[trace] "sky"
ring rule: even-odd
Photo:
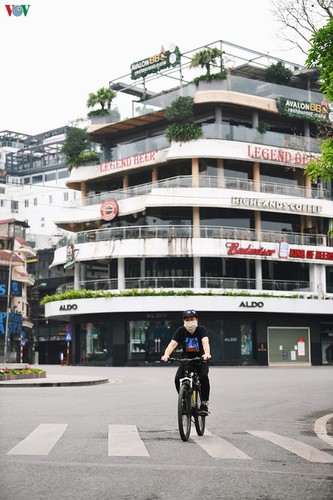
[[[287,43],[278,38],[279,27],[274,18],[270,0],[205,0],[201,3],[187,0],[169,0],[165,2],[150,0],[133,1],[91,0],[29,0],[21,16],[8,15],[6,5],[14,5],[0,0],[0,42],[2,58],[0,82],[0,130],[8,130],[33,135],[69,124],[79,118],[85,118],[89,110],[86,106],[88,95],[103,86],[108,86],[109,81],[129,74],[131,64],[159,52],[162,45],[166,49],[174,42],[183,53],[216,41],[222,40],[301,64],[305,58],[298,52],[291,50]],[[114,102],[121,112],[121,98],[117,97]]]

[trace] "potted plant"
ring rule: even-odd
[[[203,134],[200,126],[194,123],[193,107],[194,101],[192,97],[186,96],[180,96],[173,101],[170,106],[166,108],[165,113],[166,119],[172,124],[167,127],[165,134],[166,138],[171,142],[172,140],[178,142],[186,142],[192,140],[197,139]]]
[[[265,81],[272,83],[283,85],[287,85],[291,79],[293,74],[291,70],[285,67],[284,63],[281,61],[279,61],[275,64],[273,64],[268,67],[265,72]]]
[[[198,77],[193,80],[194,84],[198,85],[200,81],[209,82],[213,80],[220,80],[226,78],[226,72],[224,68],[222,56],[222,50],[215,48],[207,48],[203,50],[196,53],[192,58],[190,64],[190,68],[195,68],[200,67],[206,69],[206,74]],[[211,73],[211,66],[216,64],[216,59],[220,57],[220,72],[216,73]]]
[[[84,128],[72,127],[67,130],[66,134],[66,138],[64,144],[62,148],[62,152],[65,156],[65,162],[69,170],[80,165],[89,163],[90,164],[95,163],[99,160],[99,156],[91,147],[89,139],[87,130]]]
[[[267,122],[263,121],[261,122],[259,122],[257,129],[258,130],[260,134],[265,134],[268,130],[269,132],[270,126]]]
[[[93,119],[97,117],[104,117],[103,120],[105,123],[107,117],[108,117],[112,114],[111,109],[111,104],[113,100],[117,95],[115,91],[110,88],[102,87],[94,93],[89,93],[87,102],[86,104],[88,108],[94,108],[97,104],[101,107],[97,109],[93,109],[87,114],[88,118]],[[120,116],[118,110],[114,110],[118,113],[118,120]]]

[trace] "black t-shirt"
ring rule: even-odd
[[[205,327],[198,325],[194,333],[192,334],[188,332],[184,326],[179,327],[174,334],[173,338],[182,348],[182,357],[186,357],[191,358],[203,356],[204,352],[202,344],[202,338],[207,337],[207,331]]]

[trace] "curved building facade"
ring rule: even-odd
[[[293,87],[265,83],[259,70],[252,71],[249,64],[245,70],[229,74],[225,80],[197,86],[192,84],[155,96],[146,102],[149,113],[118,122],[91,126],[90,134],[93,141],[102,145],[104,156],[103,163],[74,168],[67,182],[68,187],[81,191],[82,204],[63,212],[56,222],[59,227],[74,232],[71,241],[65,246],[57,248],[52,265],[74,267],[74,280],[72,298],[48,302],[45,307],[46,316],[68,321],[71,363],[123,365],[155,363],[159,360],[174,331],[181,321],[183,309],[194,308],[199,312],[199,321],[208,328],[214,364],[303,364],[332,363],[333,336],[333,244],[330,232],[333,215],[332,189],[330,184],[314,183],[303,173],[305,165],[320,152],[320,141],[316,138],[322,121],[331,126],[328,117],[329,107],[319,92],[309,91],[300,78],[294,78]],[[194,122],[202,128],[202,138],[182,143],[166,140],[165,108],[180,95],[193,96]]]

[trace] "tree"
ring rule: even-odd
[[[310,39],[327,21],[333,17],[333,4],[332,0],[270,0],[273,7],[273,13],[277,21],[282,28],[279,32],[279,36],[285,40],[292,43],[292,45],[298,47],[306,56],[311,43]]]
[[[98,110],[93,110],[87,114],[91,116],[103,114],[107,114],[111,107],[111,103],[116,96],[116,92],[110,88],[102,87],[95,92],[97,93],[89,93],[88,98],[86,104],[88,108],[93,108],[94,106],[99,104],[102,108]]]
[[[318,30],[316,34],[312,36],[311,41],[312,45],[305,64],[310,68],[316,67],[320,73],[321,89],[329,101],[333,102],[333,19],[330,19],[325,26]],[[331,127],[327,133],[328,137],[322,142],[322,153],[320,157],[310,162],[305,169],[306,173],[313,179],[322,176],[325,181],[333,178],[333,132]],[[327,103],[327,107],[328,117],[331,117],[333,113],[333,104]]]
[[[206,68],[206,74],[210,76],[211,65],[216,65],[216,59],[222,56],[222,51],[216,48],[207,48],[203,50],[196,53],[192,58],[190,64],[190,68],[195,68],[199,66],[202,68]]]
[[[194,123],[194,118],[193,107],[194,101],[192,97],[188,96],[179,96],[166,108],[165,112],[166,120],[172,123],[167,128],[165,132],[166,138],[171,142],[172,140],[178,142],[185,142],[197,139],[202,135],[202,130],[200,126]]]
[[[275,64],[273,64],[268,67],[265,72],[265,81],[281,85],[286,85],[290,80],[292,76],[292,72],[290,69],[286,68],[283,62],[279,61]]]
[[[67,130],[66,134],[66,138],[64,144],[62,148],[62,152],[65,156],[65,162],[69,170],[76,166],[83,161],[91,161],[98,160],[98,155],[91,148],[87,130],[84,128],[72,127]]]

